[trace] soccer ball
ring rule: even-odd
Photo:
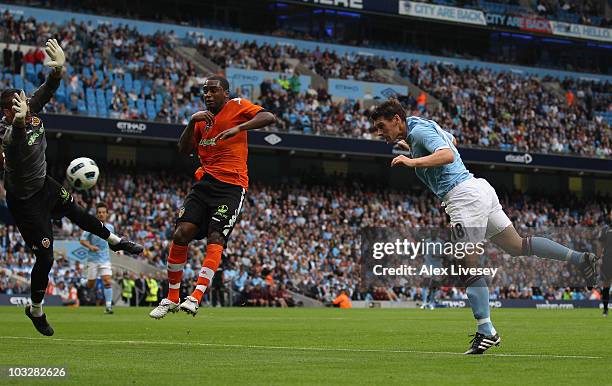
[[[96,183],[99,176],[99,169],[96,163],[90,159],[85,157],[81,157],[73,160],[69,165],[66,172],[67,179],[73,188],[81,191],[91,189]]]

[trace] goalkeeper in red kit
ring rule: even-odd
[[[179,141],[179,152],[189,154],[197,150],[201,165],[196,172],[196,182],[180,209],[167,263],[169,286],[169,294],[150,314],[151,318],[159,319],[171,312],[182,310],[195,316],[203,296],[209,286],[220,263],[223,250],[242,208],[248,184],[247,157],[248,157],[247,130],[258,129],[274,123],[276,119],[273,114],[243,98],[229,99],[229,83],[223,76],[212,76],[207,79],[203,87],[203,95],[208,110],[195,113],[184,130]],[[192,240],[207,238],[206,254],[193,293],[179,304],[179,290],[188,253],[188,245]]]

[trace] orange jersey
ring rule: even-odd
[[[333,300],[333,304],[335,305],[339,305],[339,308],[352,308],[352,304],[349,298],[346,294],[340,294]]]
[[[201,165],[195,175],[199,179],[205,174],[209,174],[216,179],[227,183],[240,186],[246,189],[248,188],[248,178],[247,159],[248,155],[247,132],[243,131],[231,138],[214,143],[213,138],[220,133],[250,120],[264,108],[242,98],[236,98],[228,101],[215,117],[213,126],[207,130],[205,121],[197,122],[195,126],[194,137]]]

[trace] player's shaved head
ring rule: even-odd
[[[228,91],[229,89],[229,84],[228,80],[224,77],[217,75],[213,75],[215,76],[208,77],[204,83],[204,87],[221,87],[224,91]]]

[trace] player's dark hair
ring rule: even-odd
[[[21,89],[10,88],[3,91],[0,96],[0,107],[3,109],[9,109],[12,107],[13,103],[14,94],[17,94],[21,92]]]
[[[106,204],[102,202],[100,202],[96,204],[96,210],[100,208],[104,208],[108,210],[108,208]]]
[[[378,119],[382,118],[386,120],[391,120],[396,114],[400,117],[402,121],[405,121],[407,115],[405,110],[400,102],[396,99],[390,99],[377,106],[371,114],[371,119],[374,121]]]
[[[222,90],[228,91],[230,87],[228,80],[224,77],[219,75],[214,75],[209,77],[208,76],[207,80],[215,80],[219,81],[221,86],[224,89]]]

